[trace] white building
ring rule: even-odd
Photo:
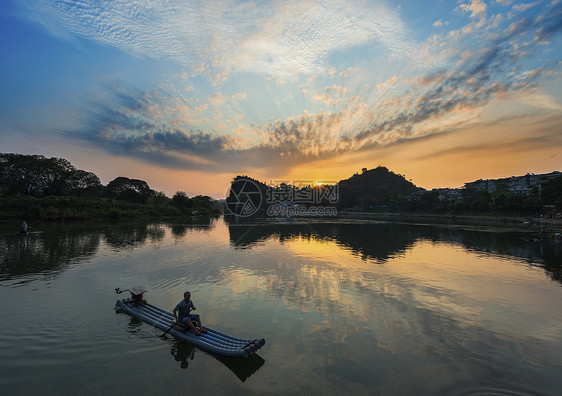
[[[554,172],[543,174],[527,174],[523,176],[512,176],[508,178],[480,180],[464,184],[466,189],[477,191],[485,189],[490,193],[494,192],[497,187],[502,184],[506,184],[512,194],[523,195],[531,195],[535,186],[539,192],[542,190],[542,185],[546,183],[552,179],[562,175],[562,172],[554,171]]]

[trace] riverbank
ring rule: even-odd
[[[180,208],[173,206],[171,200],[161,203],[153,204],[133,203],[108,198],[92,197],[56,196],[37,198],[29,196],[7,197],[0,198],[0,220],[6,221],[13,220],[38,220],[45,221],[78,220],[165,217],[175,217],[196,214],[202,215],[219,213],[218,210],[197,206]]]
[[[457,225],[461,226],[494,228],[498,227],[502,229],[536,234],[542,236],[552,236],[552,234],[562,232],[562,219],[555,219],[526,216],[503,216],[469,215],[435,214],[405,213],[383,213],[345,211],[338,213],[338,217],[361,218],[366,218],[384,221],[391,221],[413,223],[419,222],[423,223],[438,224],[453,226]]]

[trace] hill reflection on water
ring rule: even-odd
[[[412,224],[343,219],[306,221],[294,220],[261,220],[256,221],[236,219],[225,217],[228,226],[231,245],[239,249],[250,249],[270,238],[274,238],[282,242],[298,239],[328,241],[350,249],[363,259],[383,263],[391,257],[402,254],[420,241],[442,242],[459,245],[473,252],[482,252],[523,259],[530,265],[542,267],[550,278],[562,283],[562,244],[547,238],[542,239],[532,238],[525,234],[513,231],[487,230],[482,231],[434,225]]]
[[[140,392],[162,393],[162,384],[172,384],[165,391],[200,389],[205,393],[260,394],[340,393],[375,394],[467,394],[465,384],[485,384],[514,395],[560,388],[559,368],[562,354],[560,339],[560,268],[562,244],[549,239],[535,240],[525,233],[421,224],[409,224],[348,219],[280,220],[265,219],[245,221],[217,218],[34,224],[28,238],[17,236],[17,225],[0,224],[0,278],[4,300],[2,316],[7,318],[0,341],[4,353],[2,385],[12,394],[34,394],[39,388],[50,394],[81,393],[95,383],[114,394],[130,392],[132,382]],[[186,289],[193,291],[206,324],[235,335],[267,338],[263,355],[239,361],[212,357],[192,345],[161,337],[162,331],[120,314],[115,316],[113,288],[140,284],[150,289],[147,300],[170,311]],[[21,323],[31,326],[22,337]]]
[[[546,238],[542,240],[531,238],[522,233],[511,231],[502,232],[495,230],[482,231],[445,226],[344,219],[288,220],[276,220],[270,219],[252,220],[236,219],[226,216],[225,221],[231,245],[236,249],[252,249],[272,237],[281,243],[298,239],[332,242],[348,249],[363,259],[383,263],[391,257],[404,253],[419,241],[443,242],[462,246],[470,251],[514,257],[525,260],[529,265],[542,267],[551,279],[562,282],[562,244]],[[139,248],[148,243],[161,243],[168,235],[178,241],[185,239],[188,231],[209,232],[215,229],[220,219],[211,217],[200,217],[160,221],[135,220],[110,222],[49,223],[32,229],[27,237],[17,236],[17,229],[10,228],[4,223],[0,229],[0,281],[18,278],[18,282],[27,283],[26,275],[53,276],[67,268],[71,263],[96,255],[102,245],[110,249],[123,250]]]

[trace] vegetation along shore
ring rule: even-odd
[[[384,219],[412,221],[416,220],[448,222],[493,222],[509,224],[531,225],[545,232],[560,231],[562,206],[562,177],[559,172],[525,178],[528,191],[524,191],[509,179],[490,180],[467,183],[463,189],[436,189],[428,191],[415,185],[404,177],[381,166],[371,170],[365,169],[336,184],[335,194],[319,194],[324,199],[299,205],[328,205],[337,207],[338,216],[366,216]],[[30,220],[82,220],[86,219],[190,216],[222,213],[223,203],[208,196],[201,195],[190,197],[184,191],[177,191],[170,199],[161,191],[155,191],[143,180],[118,177],[104,186],[97,175],[74,167],[70,162],[61,158],[47,158],[40,155],[0,154],[0,219],[7,220],[23,219]],[[267,214],[268,205],[283,203],[295,204],[294,198],[307,192],[326,189],[331,186],[294,186],[290,185],[272,186],[246,176],[238,176],[233,179],[231,194],[226,200],[227,204],[233,200],[235,182],[241,179],[251,180],[259,189],[263,198],[257,216]],[[280,192],[292,191],[287,202],[267,200]]]
[[[245,186],[240,180],[249,180],[261,193],[261,197],[266,197],[265,202],[257,202],[262,198],[253,194],[254,206],[259,206],[262,214],[267,213],[269,206],[283,204],[296,204],[300,206],[314,205],[335,206],[339,214],[349,215],[353,213],[370,214],[390,217],[403,216],[445,217],[453,218],[470,217],[513,218],[558,219],[562,217],[562,173],[557,171],[543,175],[530,175],[494,180],[481,180],[465,184],[463,188],[426,190],[417,186],[402,175],[397,174],[384,167],[380,166],[372,170],[365,169],[347,179],[339,181],[336,186],[322,185],[291,185],[283,183],[273,186],[247,176],[238,176],[233,179],[230,196],[225,200],[232,208],[239,198],[240,193],[239,189]],[[301,197],[314,197],[307,201]]]
[[[59,158],[48,158],[38,155],[0,154],[0,219],[55,220],[79,220],[105,218],[124,218],[199,215],[220,213],[215,200],[210,197],[201,195],[190,197],[184,191],[178,191],[170,198],[160,191],[155,191],[143,180],[118,177],[106,185],[102,185],[98,176],[93,173],[78,169],[65,159]]]

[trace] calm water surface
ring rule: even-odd
[[[174,394],[261,394],[510,395],[559,395],[562,388],[562,246],[552,241],[535,241],[515,233],[467,230],[431,225],[411,225],[347,219],[334,220],[230,222],[220,217],[174,220],[34,224],[27,238],[17,236],[17,224],[0,224],[0,395],[119,395]],[[219,359],[169,336],[161,337],[162,331],[115,310],[115,289],[142,285],[149,289],[146,299],[170,311],[188,289],[205,324],[242,338],[267,338],[265,347],[249,359]]]

